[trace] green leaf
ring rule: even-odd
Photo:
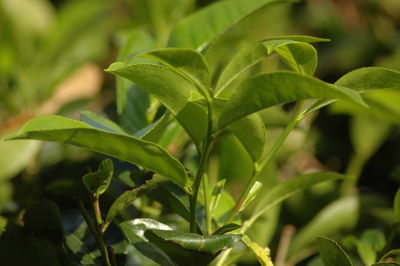
[[[204,95],[208,95],[208,89],[210,86],[210,75],[207,63],[203,55],[196,51],[197,50],[182,48],[165,48],[151,51],[141,54],[145,56],[149,56],[158,60],[178,74],[182,76],[195,84],[200,91]]]
[[[158,142],[165,132],[166,128],[170,125],[171,121],[171,116],[169,111],[167,111],[162,117],[148,126],[136,132],[133,136],[145,140],[152,142]]]
[[[246,150],[254,162],[258,161],[262,155],[264,150],[266,139],[266,129],[263,122],[258,114],[252,114],[237,121],[231,124],[229,128],[232,132],[238,139]]]
[[[127,66],[121,63],[113,63],[106,71],[122,76],[131,80],[145,89],[153,95],[171,111],[183,127],[193,139],[198,148],[207,129],[206,122],[207,114],[201,102],[201,96],[197,91],[196,87],[186,79],[167,68],[162,66],[145,64],[139,64]]]
[[[223,0],[212,4],[183,19],[176,25],[171,34],[168,46],[173,47],[183,47],[196,49],[201,52],[206,50],[212,42],[240,21],[254,12],[268,5],[282,3],[286,3],[289,1],[279,0]]]
[[[105,224],[108,225],[119,213],[136,200],[138,192],[141,188],[123,192],[113,203],[109,209],[106,217]]]
[[[227,224],[217,229],[213,234],[214,235],[222,235],[235,230],[239,229],[241,226],[237,224],[232,223],[228,223],[230,224]]]
[[[106,191],[110,184],[112,179],[114,170],[113,163],[111,159],[105,159],[100,163],[99,168],[97,171],[90,173],[84,175],[82,179],[85,185],[89,191],[97,196],[102,194]]]
[[[384,68],[378,67],[369,67],[357,69],[346,74],[334,83],[337,85],[347,87],[359,91],[363,91],[375,89],[400,89],[400,72]]]
[[[239,211],[240,212],[244,210],[257,196],[261,190],[263,186],[264,185],[260,182],[258,181],[257,180],[251,188],[247,196],[244,200],[242,205]]]
[[[249,220],[245,222],[246,229],[256,220],[267,211],[274,206],[289,197],[297,193],[313,186],[322,182],[335,180],[342,179],[346,176],[331,172],[321,172],[317,173],[310,174],[294,177],[275,186],[268,192],[258,204],[254,213]]]
[[[165,230],[153,229],[145,231],[145,236],[151,242],[155,244],[162,249],[180,265],[188,265],[188,261],[196,262],[196,265],[207,265],[222,251],[233,247],[240,240],[242,236],[237,234],[221,235],[213,235],[209,236],[171,230]]]
[[[223,97],[230,94],[228,89],[230,84],[241,74],[260,61],[276,52],[291,66],[295,66],[295,70],[297,67],[299,73],[305,72],[306,73],[312,75],[315,69],[316,63],[316,53],[314,48],[307,46],[303,46],[307,43],[328,41],[324,39],[308,36],[303,36],[289,35],[287,36],[279,36],[262,40],[258,40],[247,46],[236,54],[229,62],[221,74],[216,87],[216,96],[220,96]],[[305,49],[306,54],[298,53],[302,51],[301,47]],[[307,69],[302,69],[303,64]]]
[[[352,266],[352,262],[351,262],[349,257],[348,256],[339,244],[335,241],[331,239],[324,237],[318,237],[317,242],[317,247],[322,259],[325,266]]]
[[[119,117],[119,123],[128,133],[132,134],[145,127],[149,124],[146,115],[147,110],[150,106],[149,94],[143,89],[125,78],[117,76],[116,79],[116,96],[117,110]],[[127,34],[120,36],[122,40],[121,43],[121,48],[117,58],[119,61],[131,64],[138,61],[138,57],[133,57],[133,55],[139,52],[154,48],[156,46],[154,38],[145,30],[137,28]]]
[[[253,113],[272,106],[284,103],[312,98],[318,98],[327,99],[338,98],[354,102],[361,105],[365,105],[360,96],[352,90],[345,88],[332,85],[311,77],[295,73],[287,72],[275,72],[252,77],[241,84],[230,98],[228,103],[224,106],[218,119],[217,129],[220,129],[241,118]]]
[[[269,248],[263,248],[260,246],[255,242],[251,241],[249,237],[246,235],[244,235],[241,240],[251,251],[256,257],[261,266],[273,266],[273,264],[270,257],[270,252]]]
[[[306,225],[298,232],[291,245],[289,251],[289,256],[296,254],[305,248],[314,243],[315,239],[320,235],[326,235],[330,236],[335,234],[344,230],[352,230],[357,223],[359,215],[359,198],[352,196],[339,199],[326,206]]]
[[[185,169],[181,163],[167,152],[156,144],[135,138],[128,135],[117,134],[92,127],[82,122],[58,116],[50,115],[35,118],[29,121],[14,135],[7,139],[34,139],[66,143],[78,146],[93,151],[105,154],[143,167],[153,171],[159,173],[182,187],[186,191],[190,193],[189,181]]]
[[[383,262],[389,259],[390,257],[392,261],[394,256],[394,258],[399,257],[400,257],[400,249],[394,249],[392,250],[391,250],[384,255],[383,255],[379,261],[379,262]]]
[[[121,127],[114,122],[113,121],[89,111],[84,111],[80,113],[80,120],[94,127],[105,130],[113,132],[122,134],[126,133]]]
[[[216,209],[219,203],[226,181],[226,179],[221,179],[223,180],[219,180],[215,186],[212,192],[210,202],[210,212],[213,213]]]
[[[363,68],[357,69],[346,74],[336,81],[334,85],[342,86],[361,92],[372,90],[383,89],[394,89],[396,90],[400,88],[400,72],[384,68],[378,67],[367,67]],[[371,105],[371,110],[368,110],[359,106],[354,106],[349,103],[340,103],[341,106],[345,104],[345,109],[350,111],[351,114],[355,111],[361,113],[371,112],[374,113],[375,106]],[[308,112],[315,110],[334,102],[331,100],[319,99],[309,108]],[[384,112],[383,117],[392,116],[391,112],[397,108],[392,107],[387,110],[383,110]],[[398,116],[393,119],[398,122],[399,120]],[[378,108],[381,107],[382,104],[378,104]],[[367,101],[367,104],[370,105],[371,103]],[[393,104],[397,107],[399,105]]]
[[[124,222],[119,225],[122,231],[129,243],[133,244],[138,251],[144,255],[160,265],[172,266],[176,266],[176,263],[172,261],[170,257],[162,250],[158,247],[152,243],[148,242],[144,235],[144,232],[149,229],[156,229],[173,230],[168,226],[151,219],[141,218],[143,219],[135,219],[131,221]]]
[[[397,219],[397,221],[400,221],[400,189],[398,189],[394,199],[394,211],[396,215]]]
[[[370,265],[376,262],[378,252],[382,251],[386,244],[386,241],[385,236],[382,231],[378,230],[370,229],[363,232],[363,233],[360,239],[356,243],[356,247],[359,254],[362,260],[365,264]]]
[[[196,91],[196,88],[188,81],[168,68],[162,66],[149,64],[139,64],[127,65],[120,62],[115,62],[105,71],[128,79],[134,82],[146,90],[153,95],[175,115],[177,115],[186,105],[192,96],[192,93]]]

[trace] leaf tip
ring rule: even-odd
[[[107,72],[112,73],[116,72],[121,69],[125,67],[126,65],[125,63],[121,62],[116,62],[112,63],[110,66],[103,71]]]

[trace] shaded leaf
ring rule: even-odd
[[[162,117],[148,126],[136,132],[133,136],[145,140],[152,142],[158,142],[165,132],[166,128],[170,125],[171,119],[171,117],[170,112],[167,111]]]
[[[120,212],[135,201],[137,197],[138,189],[134,189],[136,190],[127,191],[123,192],[113,203],[109,209],[106,217],[105,224],[109,224],[118,214]]]
[[[241,118],[253,113],[272,106],[284,103],[312,98],[319,98],[328,99],[337,98],[346,100],[365,105],[360,96],[352,90],[332,85],[311,77],[299,74],[288,72],[275,72],[256,76],[247,80],[241,84],[230,98],[228,103],[224,106],[218,119],[217,128],[220,129]]]
[[[375,263],[370,266],[396,266],[400,265],[400,263],[398,262],[377,262],[379,263]]]
[[[394,199],[394,211],[396,215],[398,221],[400,221],[400,189],[398,189]]]
[[[196,265],[207,265],[222,251],[231,248],[240,240],[241,236],[232,234],[226,235],[213,235],[209,236],[171,230],[163,230],[154,229],[145,231],[145,237],[162,249],[180,265],[186,265],[191,261],[196,263]]]
[[[105,159],[100,163],[99,168],[97,171],[90,173],[84,175],[82,179],[84,183],[88,190],[98,196],[102,194],[106,191],[109,186],[111,182],[114,170],[113,163],[111,159]]]
[[[270,257],[270,252],[269,248],[263,248],[260,246],[255,242],[251,241],[249,237],[246,235],[244,235],[241,240],[251,251],[256,257],[261,266],[273,266],[273,264]]]
[[[229,128],[232,132],[238,139],[246,150],[254,162],[258,161],[262,155],[264,150],[266,139],[266,129],[263,122],[258,114],[252,114],[237,121],[231,124]]]
[[[324,207],[313,219],[298,232],[291,245],[288,254],[293,255],[299,252],[303,249],[312,244],[319,235],[333,235],[344,230],[352,230],[357,223],[359,215],[359,199],[356,197],[346,197],[337,200]]]
[[[217,229],[213,234],[214,235],[222,235],[235,230],[239,229],[241,226],[237,224],[232,223],[228,223],[230,224],[227,224]]]
[[[199,51],[205,51],[213,41],[223,34],[230,28],[237,23],[254,12],[268,5],[289,2],[282,0],[223,0],[212,4],[198,11],[182,20],[176,25],[171,34],[168,46],[175,47],[183,47],[196,49]]]
[[[181,163],[156,144],[135,138],[127,135],[117,134],[94,128],[82,122],[58,116],[50,115],[32,119],[25,124],[16,134],[7,139],[35,139],[65,143],[71,144],[85,148],[89,150],[105,154],[146,168],[153,171],[161,174],[180,186],[188,192],[190,191],[189,180],[185,170]]]
[[[317,247],[320,254],[323,262],[325,266],[352,266],[352,264],[349,257],[348,256],[337,242],[331,239],[324,237],[318,237],[317,242]]]

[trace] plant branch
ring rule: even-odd
[[[286,127],[284,131],[280,136],[266,156],[259,162],[254,163],[254,168],[252,176],[246,185],[237,202],[236,203],[235,207],[229,217],[226,223],[229,223],[238,214],[240,210],[242,205],[250,192],[251,188],[253,187],[257,180],[260,174],[269,163],[275,155],[282,145],[290,133],[295,127],[303,118],[301,111],[304,101],[299,101],[297,104],[292,118]]]
[[[87,224],[88,224],[89,229],[94,237],[96,242],[103,257],[105,265],[108,266],[113,266],[115,265],[111,265],[109,258],[108,251],[103,239],[103,234],[101,226],[101,224],[99,228],[99,224],[95,224],[89,215],[80,197],[78,199],[78,204],[81,211]],[[95,208],[94,209],[95,215],[97,221],[97,216]],[[96,205],[96,203],[93,204]],[[100,218],[101,220],[101,215]]]

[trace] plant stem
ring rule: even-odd
[[[212,226],[211,228],[212,222],[212,216],[211,216],[209,200],[210,200],[209,195],[209,184],[208,175],[204,175],[204,177],[202,181],[203,185],[204,203],[204,207],[206,214],[206,226],[207,234],[210,235],[212,230]]]
[[[90,217],[80,197],[78,200],[79,207],[90,230],[96,242],[103,257],[105,265],[108,266],[112,266],[109,259],[107,248],[104,242],[103,238],[103,234],[101,226],[101,224],[94,224],[94,223]],[[95,215],[97,221],[97,219],[96,208],[94,208]],[[94,206],[97,203],[93,203]],[[98,211],[100,211],[100,208],[98,208]],[[100,218],[101,220],[101,216],[100,214]]]
[[[209,157],[210,152],[212,148],[215,138],[212,137],[212,126],[213,128],[212,119],[212,108],[211,103],[212,99],[209,97],[207,97],[208,117],[208,128],[204,143],[203,144],[203,150],[200,155],[201,155],[199,166],[195,179],[193,186],[193,194],[190,199],[190,232],[196,233],[197,217],[197,201],[199,189],[203,176],[207,169],[207,164]],[[207,211],[205,215],[210,215]],[[210,205],[207,202],[206,205]],[[207,220],[211,219],[207,217]]]
[[[248,195],[251,189],[256,182],[260,174],[269,163],[275,155],[282,145],[290,133],[295,127],[303,118],[301,111],[304,101],[299,101],[297,104],[292,118],[281,135],[280,136],[266,156],[259,162],[254,163],[254,170],[251,178],[246,185],[237,202],[236,203],[235,207],[229,217],[226,223],[229,223],[238,214],[241,207]]]
[[[368,158],[356,153],[352,157],[350,161],[347,169],[346,172],[347,177],[343,182],[341,186],[341,194],[344,196],[349,195],[353,193],[360,177],[363,168]]]

